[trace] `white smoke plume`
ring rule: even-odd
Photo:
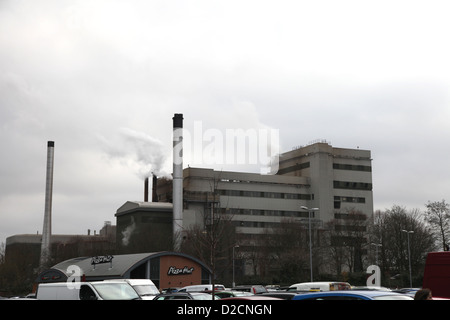
[[[136,223],[135,225],[134,217],[131,217],[131,224],[126,227],[125,230],[122,231],[122,244],[127,247],[130,241],[130,238],[132,234],[136,228]]]
[[[136,168],[136,173],[142,180],[154,173],[158,176],[170,177],[170,174],[163,169],[167,159],[167,146],[164,145],[163,142],[145,133],[136,131],[129,128],[120,128],[118,137],[112,140],[100,137],[105,149],[105,151],[111,158],[115,158],[121,160],[125,164]]]

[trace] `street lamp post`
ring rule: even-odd
[[[413,231],[401,230],[401,231],[406,233],[407,235],[408,251],[409,269],[410,287],[411,289],[412,287],[412,281],[411,260],[410,249],[410,245],[409,234],[413,234],[415,232]]]
[[[232,266],[232,287],[235,287],[235,248],[239,248],[239,245],[235,245],[234,247],[233,245],[233,249],[232,253],[233,255],[232,259],[233,257]]]
[[[312,246],[311,227],[311,212],[320,210],[318,209],[320,208],[309,208],[305,206],[301,206],[301,209],[308,211],[308,215],[309,233],[309,246],[310,264],[310,279],[312,283],[313,281],[313,273],[312,254]]]

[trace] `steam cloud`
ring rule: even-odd
[[[152,172],[153,173],[159,176],[170,177],[169,173],[165,172],[163,168],[167,158],[165,147],[163,143],[159,140],[150,136],[145,133],[136,131],[129,128],[120,128],[118,137],[113,141],[100,137],[106,150],[105,151],[110,157],[125,161],[129,166],[131,161],[136,168],[136,174],[142,179],[148,178]]]
[[[130,238],[132,234],[136,228],[136,223],[135,225],[134,217],[131,217],[131,224],[126,227],[125,230],[122,231],[122,243],[124,246],[128,246],[130,239]]]

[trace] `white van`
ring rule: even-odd
[[[349,283],[345,282],[303,282],[305,283],[300,283],[294,284],[289,287],[287,291],[326,291],[345,290],[349,290],[351,289],[351,285]]]
[[[108,281],[108,282],[113,281],[122,281],[127,283],[133,287],[133,288],[141,298],[143,300],[153,300],[154,297],[160,293],[156,286],[154,284],[150,279],[117,279],[113,280],[105,280],[105,282]]]
[[[140,299],[139,295],[136,292],[129,284],[123,281],[110,281],[106,282],[102,281],[96,282],[72,282],[50,283],[42,283],[38,285],[36,296],[36,299],[41,300],[129,300]]]
[[[178,290],[177,292],[193,292],[208,291],[212,291],[213,287],[213,285],[211,284],[204,284],[202,285],[194,285],[186,286]],[[219,284],[215,284],[215,291],[224,290],[225,290],[225,287],[223,285]]]

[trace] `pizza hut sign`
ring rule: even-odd
[[[189,275],[193,273],[194,269],[194,267],[189,268],[186,266],[185,266],[182,268],[178,268],[174,266],[170,266],[167,273],[168,276],[175,275]]]

